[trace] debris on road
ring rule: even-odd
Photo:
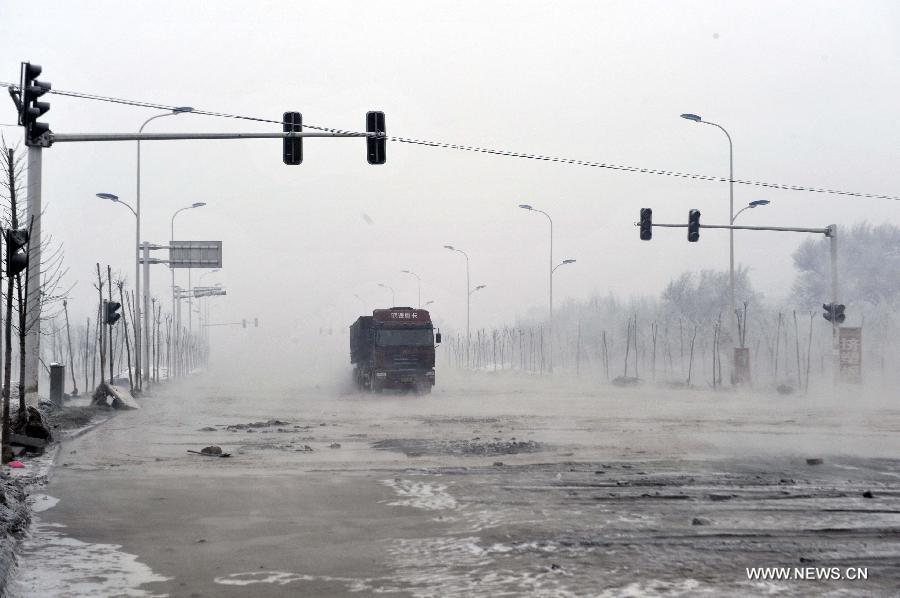
[[[709,525],[712,523],[710,519],[703,517],[694,517],[692,520],[692,526],[704,526]]]
[[[823,464],[823,459],[821,458],[810,458],[806,459],[806,464],[812,466],[819,465]]]
[[[226,426],[225,430],[234,431],[242,430],[250,432],[260,428],[265,428],[277,426],[285,426],[289,424],[289,422],[276,419],[270,419],[266,421],[260,421],[243,424],[235,424]]]
[[[329,448],[334,449],[339,449],[341,448],[341,444],[336,442],[329,445]]]
[[[140,405],[136,402],[130,392],[123,388],[103,382],[96,388],[92,396],[92,405],[102,405],[111,406],[116,409],[140,409]]]
[[[874,495],[869,489],[862,494],[863,498],[865,498],[869,499],[874,498]]]
[[[231,457],[230,453],[224,453],[219,446],[212,445],[205,447],[200,451],[196,451],[188,449],[187,452],[195,454],[200,454],[205,456],[218,457]]]

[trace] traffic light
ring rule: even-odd
[[[298,165],[302,163],[303,156],[302,143],[302,137],[297,137],[293,138],[283,138],[283,160],[286,165]],[[298,112],[285,112],[283,115],[283,132],[296,132],[298,133],[302,131],[302,115]]]
[[[833,313],[834,321],[839,324],[844,322],[846,318],[844,311],[845,311],[845,305],[841,304],[835,304],[833,307]]]
[[[245,328],[247,327],[247,321],[246,319],[242,319],[242,327]]]
[[[369,111],[366,115],[366,129],[367,133],[378,133],[378,136],[366,136],[367,158],[369,164],[377,165],[384,164],[386,160],[386,138],[384,135],[386,131],[385,124],[385,116],[383,112],[379,111]]]
[[[841,304],[823,304],[824,311],[823,316],[827,321],[837,324],[843,323],[846,319],[845,310],[845,305]]]
[[[7,229],[6,233],[7,251],[7,275],[11,277],[21,273],[28,266],[28,252],[27,245],[30,237],[28,229]]]
[[[652,236],[652,209],[648,208],[642,208],[640,211],[640,239],[646,241],[651,240]]]
[[[688,233],[687,237],[689,242],[696,242],[699,240],[700,222],[700,211],[695,209],[689,210],[688,227]]]
[[[105,323],[109,325],[113,325],[121,318],[121,314],[115,313],[121,308],[121,304],[118,302],[108,301],[106,305]]]
[[[39,97],[51,90],[51,83],[38,81],[36,77],[40,76],[42,70],[40,66],[25,62],[22,66],[22,73],[21,77],[22,85],[22,99],[20,124],[25,127],[25,142],[27,146],[42,145],[40,138],[50,130],[48,123],[37,123],[37,119],[50,110],[50,103],[37,101]]]
[[[258,318],[254,318],[254,327],[258,328],[259,324],[258,323]]]

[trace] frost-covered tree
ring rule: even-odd
[[[725,271],[703,270],[698,273],[685,272],[670,282],[662,294],[664,308],[674,314],[695,322],[716,319],[720,313],[724,320],[729,310],[730,297],[729,290],[729,273]],[[762,297],[754,291],[750,282],[748,268],[738,267],[735,271],[735,306],[739,311],[745,302],[751,305],[758,305]]]
[[[839,229],[838,244],[839,253],[838,270],[840,285],[840,298],[842,303],[894,304],[900,300],[900,227],[888,223],[875,226],[862,222],[846,228]],[[805,240],[794,253],[793,258],[798,274],[792,286],[798,304],[815,307],[828,301],[831,295],[831,282],[829,238],[814,239]]]

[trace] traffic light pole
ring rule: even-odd
[[[42,208],[41,189],[42,147],[32,145],[27,148],[27,218],[31,227],[28,246],[28,262],[30,271],[27,277],[26,300],[25,377],[24,385],[26,405],[37,406],[39,400],[38,393],[40,370],[40,329],[41,307],[41,250]]]

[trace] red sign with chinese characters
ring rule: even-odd
[[[425,325],[431,322],[429,313],[427,310],[408,308],[393,308],[391,309],[379,309],[373,311],[373,317],[376,322],[383,323],[405,324],[416,325]]]

